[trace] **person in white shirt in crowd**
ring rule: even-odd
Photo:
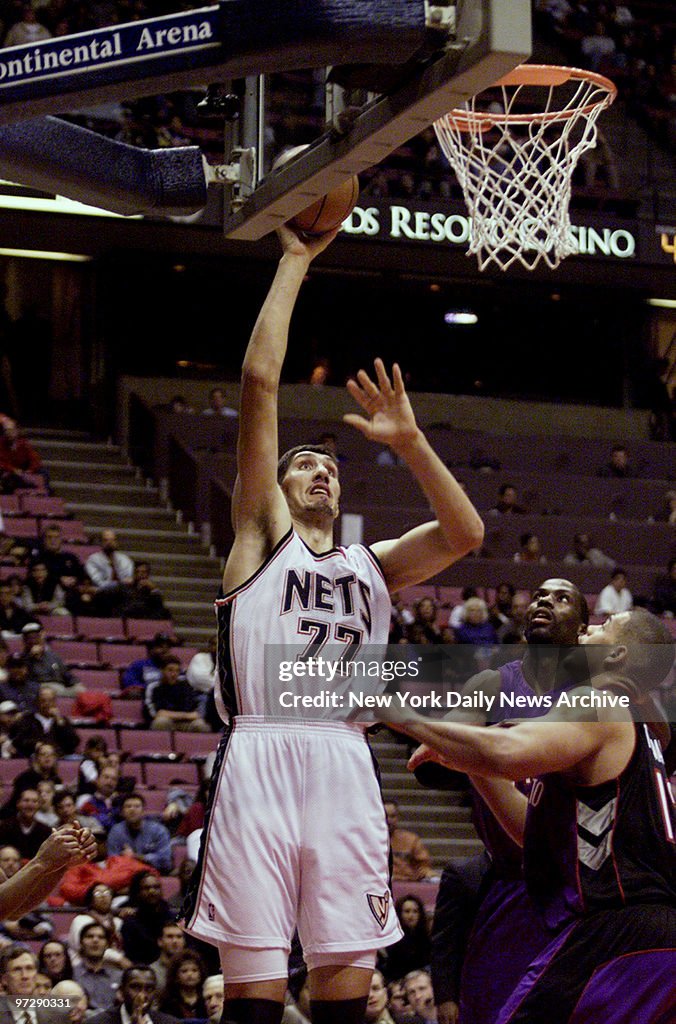
[[[208,650],[204,652],[199,652],[195,654],[188,665],[186,672],[186,678],[188,682],[200,695],[200,699],[197,710],[203,718],[207,696],[214,688],[217,676],[216,654],[217,650],[217,637],[215,633],[209,640]]]
[[[215,974],[207,977],[204,982],[202,991],[204,1001],[207,1011],[209,1024],[218,1024],[222,1015],[224,1003],[224,978],[222,974]]]
[[[209,405],[203,411],[204,415],[220,416],[234,418],[238,416],[237,410],[227,405],[222,388],[216,387],[209,392]]]
[[[601,616],[608,616],[629,611],[633,608],[633,596],[627,585],[627,579],[625,571],[617,567],[612,574],[610,583],[604,587],[598,597],[594,610],[594,615]]]
[[[85,568],[87,574],[96,588],[95,600],[98,612],[103,615],[116,615],[126,602],[127,588],[132,584],[134,576],[134,564],[130,556],[118,549],[117,535],[113,529],[103,529],[100,538],[101,550],[93,553],[86,559]]]

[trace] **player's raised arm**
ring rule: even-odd
[[[348,382],[348,390],[367,415],[348,414],[343,418],[371,440],[388,445],[408,467],[420,485],[436,515],[436,520],[409,531],[398,539],[377,542],[372,548],[381,562],[390,591],[427,580],[481,544],[484,530],[482,521],[471,502],[448,469],[434,451],[416,422],[404,385],[400,369],[396,363],[393,368],[391,381],[381,359],[375,361],[377,384],[361,369],[356,379]]]
[[[290,525],[288,509],[277,483],[278,437],[278,392],[283,362],[286,354],[290,321],[301,284],[311,261],[334,239],[336,231],[304,242],[290,228],[283,226],[278,231],[283,251],[275,276],[255,324],[244,358],[241,376],[240,417],[237,456],[238,475],[233,497],[233,520],[236,538],[224,575],[224,588],[228,590],[239,584],[256,569]]]

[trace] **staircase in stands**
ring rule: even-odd
[[[64,499],[69,512],[84,524],[86,531],[94,540],[100,530],[107,527],[116,531],[120,548],[133,558],[147,560],[151,567],[151,576],[160,590],[180,638],[187,644],[202,647],[215,630],[213,601],[218,589],[222,569],[220,560],[205,547],[200,538],[160,496],[158,490],[143,479],[138,469],[130,464],[118,446],[95,439],[84,433],[51,429],[31,429],[28,433],[48,468],[53,492]]]

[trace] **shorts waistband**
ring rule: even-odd
[[[250,731],[255,732],[268,732],[276,734],[317,735],[333,735],[352,736],[362,741],[366,738],[364,727],[355,723],[333,722],[306,719],[293,721],[287,718],[275,718],[271,716],[239,715],[232,718],[232,729],[236,732]]]

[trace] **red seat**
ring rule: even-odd
[[[60,759],[57,763],[57,771],[65,785],[72,788],[77,782],[80,763],[78,760],[64,759]],[[78,729],[78,736],[81,736],[83,730]],[[81,740],[80,748],[84,746],[84,741]]]
[[[169,900],[180,892],[180,880],[175,876],[162,876],[160,880],[161,884],[162,894],[165,900]],[[175,860],[173,865],[176,867]],[[174,847],[176,850],[178,847]]]
[[[120,640],[125,640],[124,624],[122,618],[110,617],[100,617],[78,616],[76,620],[76,630],[82,639],[99,641]],[[106,658],[100,659],[105,662]]]
[[[48,640],[57,639],[75,639],[75,633],[74,620],[72,615],[68,614],[61,615],[57,614],[38,614],[37,617],[42,625]]]
[[[148,761],[144,766],[146,785],[153,788],[160,788],[164,790],[176,783],[179,787],[197,787],[199,783],[198,771],[196,764],[175,762],[171,763]]]
[[[198,652],[197,648],[187,647],[172,647],[171,652],[174,655],[179,659],[183,670],[186,670],[192,659]]]
[[[139,699],[122,699],[118,697],[113,699],[112,703],[113,707],[113,720],[115,724],[123,726],[128,725],[135,726],[144,723],[143,712],[143,701]]]
[[[69,718],[73,718],[73,708],[75,701],[75,697],[63,696],[58,696],[56,699],[57,707],[61,714]]]
[[[140,619],[132,618],[128,618],[125,623],[127,639],[138,642],[146,642],[153,639],[157,633],[163,633],[175,638],[175,633],[172,621],[170,620]]]
[[[64,542],[76,544],[86,544],[90,540],[83,523],[78,520],[66,520],[59,521],[62,537]],[[45,524],[41,523],[43,529]]]
[[[145,804],[145,812],[149,815],[161,815],[167,804],[167,794],[165,790],[157,789],[147,789],[142,793]],[[142,767],[139,763],[138,768]]]
[[[38,537],[38,522],[36,518],[31,516],[21,516],[4,518],[4,528],[3,532],[10,537],[17,537],[21,538]]]
[[[120,773],[121,777],[130,777],[134,779],[135,784],[135,788],[143,788],[145,783],[144,781],[143,768],[141,762],[125,761],[121,764]]]
[[[19,497],[14,494],[9,495],[0,495],[0,512],[4,515],[18,515],[21,511],[21,507]]]
[[[172,753],[171,736],[170,731],[150,730],[127,730],[120,733],[120,749],[133,757],[146,755]]]
[[[64,500],[60,497],[30,492],[31,493],[23,493],[20,500],[21,508],[25,514],[42,517],[50,517],[63,518],[67,516]]]
[[[216,750],[220,738],[220,734],[210,733],[194,733],[175,731],[173,734],[173,742],[175,753],[183,753],[186,758],[190,758],[194,756],[203,757]]]
[[[21,579],[25,579],[27,575],[27,568],[23,566],[3,565],[0,568],[0,579],[7,579],[7,578],[15,575],[20,577]]]
[[[110,644],[100,643],[98,648],[99,658],[99,663],[118,668],[127,668],[133,661],[147,657],[147,650],[145,646],[137,644],[120,643]]]
[[[98,652],[96,643],[88,641],[55,639],[50,644],[53,650],[69,665],[74,666],[91,667],[99,664]]]
[[[89,690],[105,692],[112,694],[119,694],[120,686],[119,674],[117,670],[112,669],[90,668],[92,669],[76,668],[74,674],[78,681]]]
[[[81,742],[81,749],[85,749],[84,748],[88,739],[94,736],[101,737],[106,744],[109,750],[118,750],[118,745],[116,731],[112,728],[99,728],[79,727],[77,731]]]

